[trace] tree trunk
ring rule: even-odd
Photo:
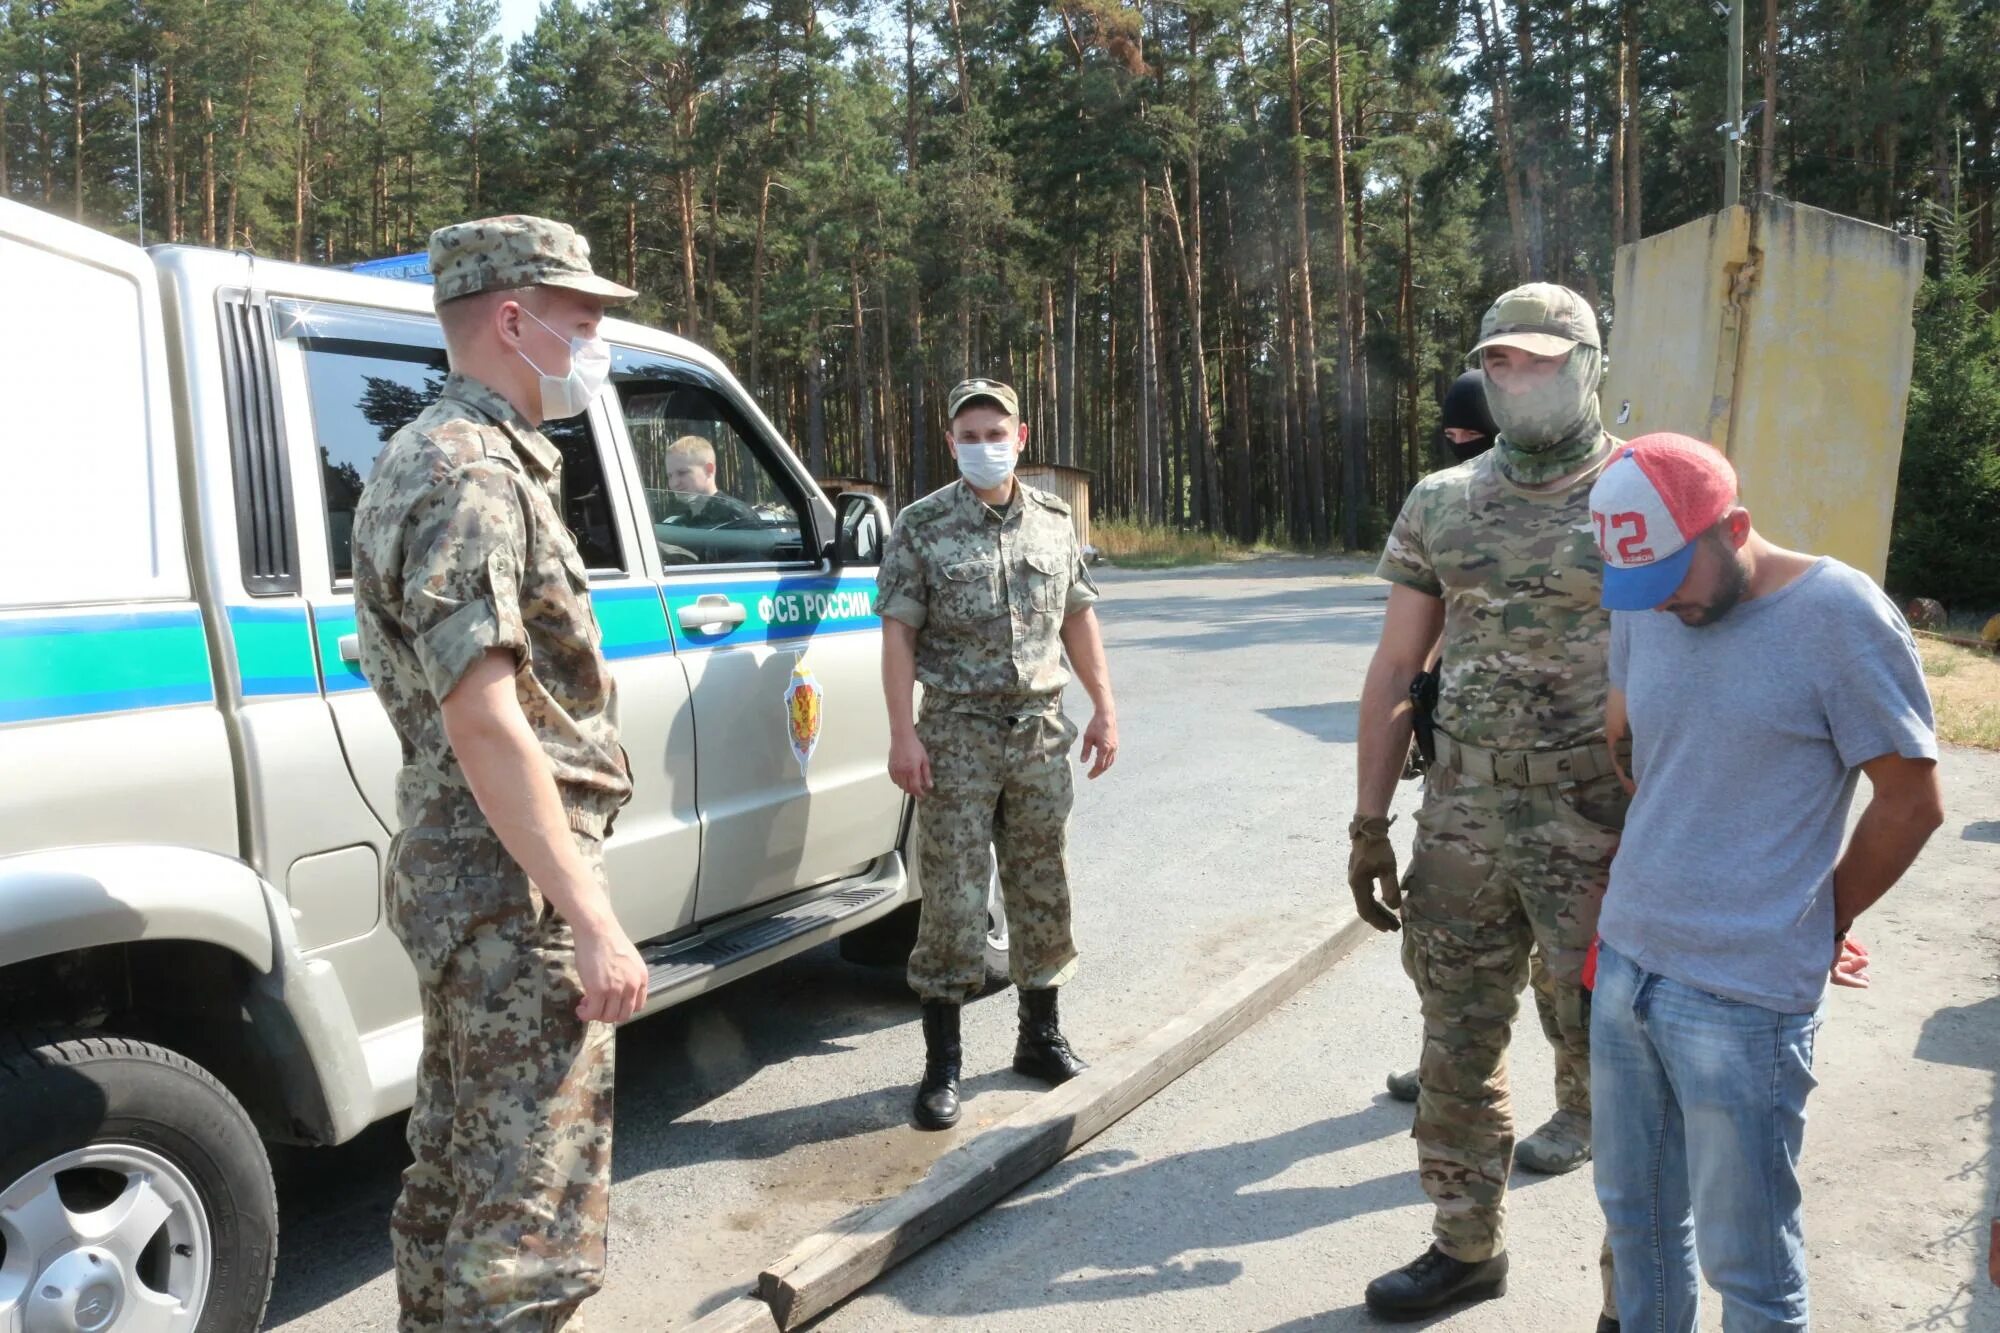
[[[1622,22],[1616,47],[1610,155],[1611,246],[1615,260],[1615,251],[1625,240],[1625,177],[1624,158],[1626,147],[1625,115],[1627,96],[1628,56],[1627,44]],[[1618,7],[1621,14],[1629,0],[1618,0]]]
[[[924,344],[921,299],[913,292],[911,307],[912,338],[909,355],[910,433],[910,491],[912,500],[927,494],[930,487],[928,462],[926,384],[926,368],[922,351]]]
[[[1401,257],[1398,308],[1399,337],[1405,358],[1403,425],[1405,436],[1404,466],[1397,467],[1390,495],[1393,509],[1423,472],[1418,414],[1419,373],[1416,351],[1416,323],[1413,272],[1414,256],[1413,207],[1414,183],[1406,173],[1402,182],[1403,253]]]
[[[972,107],[972,102],[958,0],[948,0],[948,10],[952,35],[961,112],[969,112]]]
[[[1778,43],[1779,39],[1778,0],[1764,0],[1763,53],[1763,106],[1758,153],[1758,192],[1768,195],[1774,191],[1774,164],[1777,127],[1776,115]]]
[[[809,234],[807,241],[807,295],[810,311],[805,354],[808,436],[808,454],[813,475],[818,478],[827,475],[827,445],[824,412],[824,360],[821,345],[821,314],[818,301],[819,247],[817,234]]]
[[[638,251],[637,206],[636,199],[628,198],[626,206],[625,285],[637,289],[637,275],[636,270]]]
[[[849,390],[854,400],[855,439],[861,474],[871,482],[879,484],[882,480],[865,369],[866,358],[865,315],[861,294],[861,279],[858,256],[850,256],[850,302],[851,324]]]
[[[700,336],[696,283],[696,246],[692,167],[683,167],[676,175],[676,188],[680,225],[682,283],[685,304],[681,328],[685,336],[698,340]]]
[[[1156,348],[1153,318],[1154,300],[1152,271],[1150,191],[1143,176],[1138,184],[1140,210],[1139,251],[1139,328],[1140,352],[1138,363],[1137,431],[1140,504],[1143,516],[1150,522],[1160,522],[1162,491],[1158,477],[1156,388]]]
[[[165,67],[161,164],[165,197],[167,239],[169,243],[179,243],[182,238],[181,184],[178,167],[176,120],[177,83],[175,66],[170,60]],[[0,148],[0,196],[5,194],[4,148]],[[4,119],[0,119],[0,145],[4,145]]]
[[[1360,331],[1350,276],[1347,229],[1348,195],[1340,15],[1342,0],[1327,0],[1330,92],[1330,128],[1335,224],[1332,228],[1337,303],[1336,368],[1339,387],[1338,427],[1342,464],[1340,495],[1341,533],[1345,549],[1359,548],[1359,508],[1366,489],[1366,429],[1355,356]],[[1360,191],[1356,191],[1354,235],[1357,250],[1361,240]]]
[[[1481,0],[1470,0],[1480,51],[1493,79],[1495,127],[1509,221],[1516,282],[1529,281],[1531,272],[1527,218],[1516,161],[1516,142],[1513,126],[1510,95],[1504,57],[1495,52]],[[1494,28],[1499,28],[1497,6],[1494,10]]]
[[[1290,99],[1290,117],[1294,223],[1299,309],[1296,325],[1299,359],[1293,370],[1300,378],[1307,493],[1311,542],[1316,547],[1324,546],[1328,540],[1323,435],[1317,373],[1317,348],[1311,270],[1302,108],[1303,94],[1299,73],[1298,48],[1292,0],[1283,0]],[[1338,225],[1344,226],[1344,213]]]
[[[1643,128],[1641,119],[1642,93],[1640,88],[1637,13],[1642,0],[1623,0],[1624,43],[1628,68],[1625,85],[1628,102],[1625,124],[1627,138],[1624,159],[1626,178],[1624,217],[1626,242],[1636,242],[1643,238],[1642,179]]]
[[[228,191],[223,245],[227,248],[235,248],[243,163],[248,142],[252,103],[255,87],[255,75],[253,71],[245,76],[243,91],[243,102],[239,116],[233,152]]]
[[[83,74],[81,49],[71,54],[71,100],[73,135],[73,208],[75,221],[85,221],[85,127],[84,106],[85,88]]]
[[[750,328],[750,389],[753,394],[769,402],[762,379],[762,303],[766,252],[768,208],[774,173],[767,167],[761,184],[753,250],[749,320]]]

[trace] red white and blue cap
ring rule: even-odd
[[[1693,540],[1720,521],[1737,501],[1737,477],[1729,461],[1712,446],[1684,435],[1664,432],[1643,435],[1621,446],[1590,492],[1591,517],[1604,567],[1601,602],[1608,610],[1647,611],[1670,599],[1686,577],[1694,552]]]

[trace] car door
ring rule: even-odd
[[[0,444],[0,619],[0,771],[8,775],[0,812],[0,853],[106,842],[160,843],[235,855],[240,851],[233,758],[215,686],[212,619],[196,601],[183,523],[168,347],[156,275],[147,254],[132,245],[34,209],[0,199],[0,286],[10,317],[0,321],[0,362],[11,388]]]
[[[354,511],[375,459],[395,432],[436,399],[447,373],[441,333],[432,317],[355,305],[281,300],[272,301],[278,341],[278,367],[292,411],[293,434],[309,452],[297,472],[313,477],[315,533],[326,559],[307,579],[327,704],[336,720],[355,781],[386,826],[395,828],[394,785],[401,745],[357,664],[350,540]],[[694,723],[688,678],[675,655],[656,581],[638,552],[639,532],[621,459],[609,444],[607,411],[601,404],[582,417],[544,424],[543,432],[563,454],[562,509],[590,573],[592,600],[619,692],[621,738],[633,767],[634,797],[619,813],[605,851],[614,905],[628,933],[642,941],[677,931],[693,920],[701,832],[697,807]]]
[[[886,772],[887,722],[879,675],[880,623],[874,612],[874,569],[834,570],[821,559],[810,480],[733,381],[691,359],[614,342],[614,379],[623,428],[661,564],[661,592],[693,692],[704,837],[697,914],[704,921],[861,871],[894,848],[903,801]]]

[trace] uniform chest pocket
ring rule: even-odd
[[[1029,605],[1036,613],[1053,613],[1061,610],[1067,599],[1067,564],[1058,553],[1030,550],[1023,555],[1023,576]]]
[[[1000,566],[996,559],[981,559],[947,563],[940,568],[942,578],[936,591],[936,604],[932,609],[935,618],[948,623],[966,623],[994,619],[1005,611],[1000,589]]]

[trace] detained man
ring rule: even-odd
[[[1621,447],[1591,490],[1591,520],[1604,562],[1603,602],[1612,613],[1607,735],[1631,734],[1635,793],[1603,906],[1590,1036],[1596,1186],[1614,1252],[1617,1306],[1625,1328],[1690,1333],[1698,1326],[1699,1271],[1721,1296],[1725,1333],[1762,1333],[1809,1328],[1799,1163],[1825,989],[1850,929],[1902,876],[1943,818],[1932,712],[1914,642],[1897,609],[1869,578],[1837,560],[1780,548],[1755,530],[1729,462],[1712,447],[1680,435],[1651,434]],[[1871,799],[1842,850],[1850,803],[1865,773]]]

